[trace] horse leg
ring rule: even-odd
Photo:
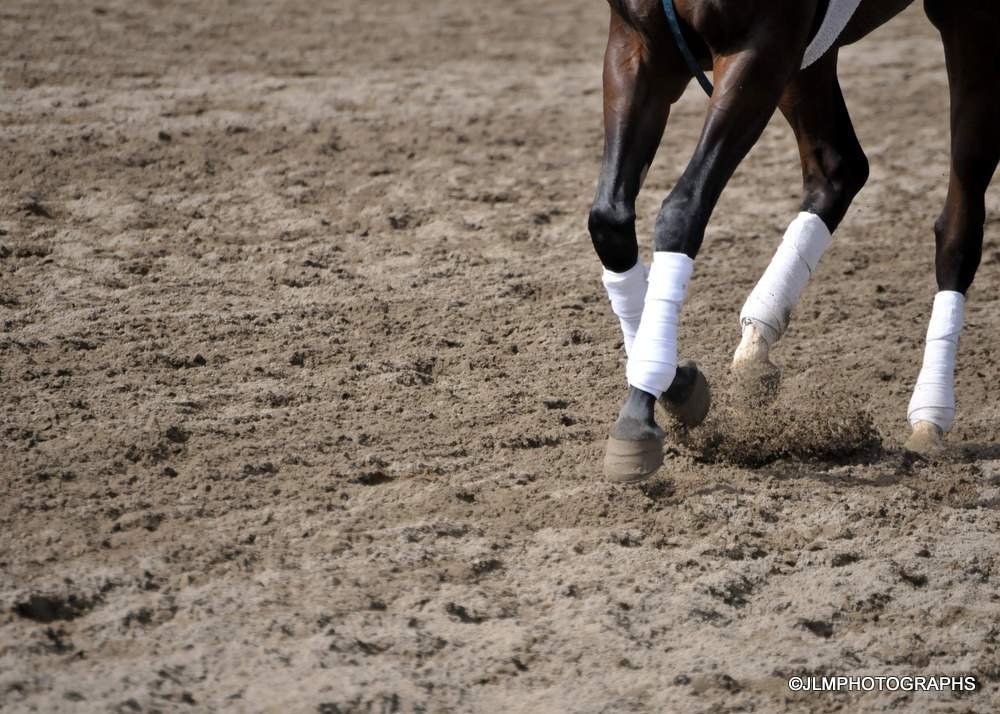
[[[604,266],[602,278],[614,313],[619,319],[625,351],[629,354],[640,323],[647,287],[648,267],[639,262],[635,226],[635,201],[662,138],[671,106],[679,97],[690,80],[690,73],[674,45],[664,41],[663,28],[636,21],[634,16],[627,21],[618,13],[628,11],[628,5],[613,4],[604,68],[605,149],[597,191],[589,216],[589,229],[594,246]],[[663,396],[662,403],[678,420],[687,425],[699,423],[705,416],[709,402],[707,383],[693,362],[681,365],[669,389]],[[650,458],[662,460],[661,451]]]
[[[792,222],[768,268],[749,296],[740,314],[742,340],[734,355],[733,371],[761,378],[765,385],[776,386],[778,371],[769,360],[769,351],[786,330],[791,312],[838,225],[844,217],[853,199],[867,181],[869,169],[868,162],[855,133],[837,78],[837,54],[835,50],[807,69],[797,74],[783,94],[780,107],[796,136],[802,169],[804,193],[798,217]]]
[[[952,425],[955,414],[954,380],[955,358],[963,319],[965,296],[972,283],[981,258],[985,218],[985,193],[1000,160],[1000,77],[995,73],[1000,61],[1000,11],[990,3],[953,3],[946,0],[927,0],[925,5],[928,15],[942,34],[950,86],[952,146],[950,182],[945,206],[935,226],[936,242],[936,279],[939,292],[935,296],[926,341],[923,363],[908,409],[908,419],[913,429],[907,448],[920,452],[933,452],[943,447],[942,436]]]
[[[622,17],[627,8],[613,4],[604,67],[604,106],[605,140],[603,159],[596,195],[589,216],[589,231],[596,251],[604,267],[602,279],[614,312],[619,319],[626,353],[630,352],[641,315],[646,289],[647,268],[638,262],[638,248],[635,230],[635,201],[662,138],[671,105],[680,96],[689,80],[689,75],[681,60],[666,53],[664,43],[651,42],[643,27]]]
[[[689,164],[661,208],[655,225],[654,253],[641,320],[627,367],[629,393],[608,439],[604,473],[612,480],[631,481],[646,477],[662,465],[663,433],[654,420],[654,403],[671,385],[677,375],[677,331],[680,309],[710,215],[726,183],[764,129],[801,58],[816,5],[797,1],[778,4],[771,12],[748,17],[746,13],[708,15],[706,22],[725,21],[726,16],[740,18],[741,27],[726,27],[720,33],[730,51],[715,54],[714,69],[716,83],[699,143]]]

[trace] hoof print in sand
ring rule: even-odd
[[[834,629],[832,623],[820,620],[815,620],[803,619],[798,622],[796,626],[809,632],[814,635],[823,639],[829,639],[834,633]]]
[[[20,617],[41,623],[46,624],[56,621],[72,621],[86,614],[98,604],[98,599],[71,594],[65,596],[53,595],[32,594],[29,598],[15,604],[12,609]]]
[[[487,620],[487,617],[470,613],[467,608],[459,604],[450,601],[445,607],[446,613],[452,617],[456,621],[467,624],[479,624]]]

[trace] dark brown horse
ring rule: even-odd
[[[803,56],[835,0],[676,0],[674,6],[686,42],[697,62],[714,73],[714,85],[703,130],[693,157],[662,206],[655,225],[653,268],[639,265],[634,203],[664,132],[670,109],[694,75],[670,29],[662,0],[610,0],[611,20],[604,69],[605,151],[597,193],[588,223],[615,313],[620,317],[629,356],[629,392],[609,439],[605,467],[608,478],[626,481],[650,475],[662,462],[663,433],[653,419],[657,399],[684,422],[695,425],[709,408],[705,379],[692,363],[677,365],[675,327],[693,262],[701,247],[707,223],[724,187],[778,107],[796,133],[804,184],[800,216],[745,309],[743,337],[733,368],[768,367],[768,350],[783,330],[794,302],[825,245],[868,178],[868,163],[853,128],[837,78],[838,47],[858,40],[903,11],[913,0],[862,0],[832,48],[804,70]],[[950,183],[945,207],[936,225],[936,274],[939,290],[929,331],[924,366],[910,409],[912,449],[936,448],[954,413],[952,375],[964,297],[980,263],[985,217],[984,195],[1000,158],[1000,4],[994,0],[925,0],[926,13],[943,38],[950,87],[952,147]]]

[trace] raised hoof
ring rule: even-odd
[[[660,398],[660,402],[664,409],[682,425],[689,428],[700,425],[705,419],[711,407],[711,392],[706,378],[693,361],[686,361],[678,367],[676,377],[670,387]]]
[[[641,481],[657,471],[663,463],[663,439],[648,439],[640,441],[631,441],[608,437],[604,462],[604,476],[611,481],[621,483],[629,483]]]
[[[774,401],[779,393],[781,370],[769,360],[769,346],[763,334],[754,323],[749,323],[743,327],[742,340],[734,355],[731,370],[736,379],[734,385],[744,399],[751,405],[763,405]]]
[[[765,405],[774,402],[780,392],[781,378],[781,369],[769,361],[764,362],[752,362],[734,363],[732,370],[734,377],[734,386],[739,396],[750,405]]]
[[[913,427],[912,435],[905,443],[904,448],[909,451],[923,455],[933,455],[944,451],[945,447],[942,429],[931,422],[918,421]]]

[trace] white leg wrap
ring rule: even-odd
[[[933,423],[943,431],[948,431],[954,421],[955,411],[954,378],[956,354],[961,330],[963,326],[965,298],[960,292],[942,291],[936,294],[927,334],[923,363],[908,409],[908,419],[912,426],[921,421]]]
[[[777,342],[787,327],[792,309],[797,304],[800,294],[814,271],[831,240],[831,233],[821,218],[811,213],[801,212],[788,228],[770,264],[748,298],[740,313],[740,323],[743,328],[752,322],[770,346]]]
[[[604,269],[602,280],[607,291],[613,312],[619,319],[624,341],[625,350],[627,355],[631,354],[633,343],[640,324],[647,288],[648,268],[638,261],[631,269],[623,273],[617,273]]]
[[[627,376],[629,384],[658,398],[672,384],[677,368],[677,332],[681,308],[694,267],[694,261],[683,253],[655,252],[653,262],[649,271],[649,279],[641,321],[627,365]]]

